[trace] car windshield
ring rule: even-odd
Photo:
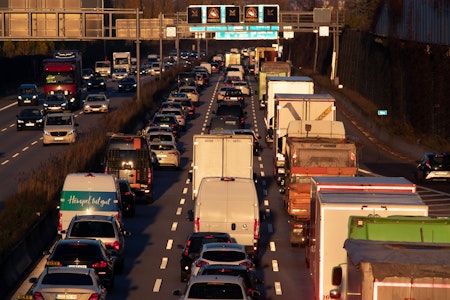
[[[207,260],[225,262],[232,262],[244,260],[246,259],[246,257],[245,253],[236,251],[225,251],[222,250],[218,251],[207,251],[202,254],[202,258],[206,259]]]
[[[69,273],[54,273],[50,274],[46,274],[42,280],[42,284],[49,285],[60,285],[64,286],[73,285],[77,285],[82,286],[80,285],[92,286],[93,284],[92,277],[87,274]]]
[[[81,221],[79,222],[75,222],[71,230],[70,235],[72,237],[94,237],[107,238],[111,238],[115,237],[115,233],[113,225],[109,222],[89,221]]]
[[[46,125],[72,125],[72,118],[68,116],[48,116],[47,118]]]
[[[169,141],[172,141],[173,139],[171,135],[165,134],[153,134],[155,135],[150,135],[149,140],[151,142]]]
[[[192,284],[189,290],[188,298],[197,299],[244,299],[241,287],[239,285],[231,283],[224,283],[208,282],[203,283],[196,283]]]
[[[87,100],[86,98],[87,102],[92,102],[105,101],[107,100],[103,97],[99,96],[91,96],[87,98]]]
[[[32,94],[36,93],[36,90],[32,88],[24,88],[20,89],[19,93],[22,94]]]
[[[23,110],[20,114],[22,116],[41,116],[41,112],[37,109],[25,109],[27,110]]]
[[[55,94],[56,95],[51,95],[47,96],[46,101],[47,102],[63,102],[65,101],[65,97],[63,95],[59,95]]]

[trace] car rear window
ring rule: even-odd
[[[242,113],[242,108],[238,105],[220,105],[217,110],[217,113],[215,113],[219,116],[230,115],[240,116],[244,113]]]
[[[167,135],[161,134],[153,134],[155,135],[150,135],[149,140],[151,142],[168,141],[173,141],[172,136],[165,134]]]
[[[214,237],[210,236],[212,237],[199,237],[191,239],[189,246],[189,253],[198,253],[202,250],[201,249],[204,244],[220,242],[229,242],[231,241],[227,238],[223,237]]]
[[[246,257],[245,253],[240,252],[236,251],[226,251],[222,250],[220,251],[207,251],[202,254],[202,258],[206,259],[207,260],[225,262],[231,262],[240,261],[246,259]]]
[[[172,150],[174,149],[173,145],[157,144],[153,144],[152,146],[151,144],[151,149],[154,150]]]
[[[42,284],[49,285],[61,285],[65,286],[70,285],[79,285],[77,286],[86,285],[93,285],[92,277],[86,274],[63,273],[54,273],[52,274],[47,274],[42,280]]]
[[[70,237],[94,237],[107,238],[111,238],[115,237],[115,231],[113,226],[110,222],[88,221],[81,221],[79,222],[75,222],[70,233]]]
[[[192,284],[189,290],[188,298],[199,299],[243,299],[242,289],[238,284],[226,283],[209,282],[205,283],[198,283]]]
[[[91,245],[82,243],[78,244],[79,243],[70,244],[58,245],[55,249],[54,253],[51,258],[54,260],[65,260],[70,259],[77,258],[81,260],[101,260],[102,255],[100,249],[97,245]]]
[[[211,131],[212,130],[228,130],[239,129],[240,125],[238,119],[234,118],[222,117],[218,117],[220,118],[212,118],[210,126]]]

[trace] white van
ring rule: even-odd
[[[257,193],[254,180],[246,178],[236,178],[206,177],[201,180],[197,197],[195,201],[194,216],[194,232],[226,232],[240,244],[244,245],[248,254],[253,260],[257,260],[260,232],[259,205]]]
[[[59,211],[58,234],[62,235],[61,231],[64,230],[66,231],[73,217],[79,215],[89,215],[93,214],[100,215],[115,216],[122,223],[121,196],[119,185],[116,176],[112,174],[96,173],[71,173],[66,175],[60,198]]]

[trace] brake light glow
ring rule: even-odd
[[[62,213],[59,213],[58,229],[58,231],[61,231],[62,229]]]
[[[91,294],[89,298],[89,300],[95,300],[100,299],[100,295],[96,293],[92,294]]]
[[[33,299],[37,299],[36,300],[40,299],[44,299],[43,295],[39,292],[35,292],[33,295]]]
[[[120,249],[120,245],[119,241],[115,241],[111,243],[105,243],[105,245],[107,248],[111,248],[115,250],[119,250]]]
[[[92,267],[95,268],[103,268],[107,267],[107,262],[105,261],[101,261],[98,263],[92,264]]]
[[[255,239],[259,239],[259,221],[256,219],[254,219],[254,237]]]
[[[243,262],[238,265],[243,266],[244,266],[248,269],[250,269],[254,266],[253,265],[251,262],[247,261],[246,261],[244,262]]]
[[[206,265],[210,264],[206,261],[204,261],[200,259],[198,259],[195,263],[196,267],[201,267],[205,265]]]
[[[198,217],[197,219],[196,217],[195,222],[194,224],[197,231],[198,232],[200,232],[200,221]]]

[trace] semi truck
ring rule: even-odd
[[[297,120],[289,122],[284,153],[277,153],[274,159],[273,169],[276,180],[280,185],[280,191],[284,194],[283,198],[284,206],[290,217],[290,242],[292,246],[305,246],[307,241],[307,229],[311,215],[310,200],[311,176],[345,176],[352,177],[357,175],[357,146],[355,142],[346,138],[344,124],[340,121],[328,121],[324,120],[304,121]]]
[[[329,294],[331,290],[336,288],[332,281],[331,273],[334,267],[341,264],[342,272],[347,273],[347,265],[343,264],[347,258],[347,251],[342,247],[348,235],[348,222],[350,216],[364,216],[377,215],[382,217],[393,216],[428,216],[428,206],[424,204],[416,189],[416,185],[402,177],[353,177],[331,176],[311,177],[311,188],[310,192],[311,202],[311,215],[306,249],[306,263],[312,275],[313,287],[316,299],[329,299]],[[346,284],[341,284],[341,294],[347,294]]]
[[[384,217],[374,216],[350,216],[348,223],[348,237],[344,244],[347,255],[347,259],[334,267],[331,274],[334,287],[330,292],[329,299],[360,300],[428,299],[450,299],[450,264],[448,260],[450,253],[450,218],[441,218],[401,216]],[[342,285],[346,286],[346,292],[342,293]],[[343,265],[348,266],[343,274]]]
[[[192,200],[195,200],[202,179],[206,177],[224,177],[247,178],[253,179],[253,137],[249,135],[215,134],[205,135],[197,134],[193,136],[193,159],[192,182]]]
[[[258,75],[258,96],[259,108],[262,109],[266,108],[266,78],[269,76],[282,76],[287,77],[291,76],[291,65],[289,62],[277,61],[267,61],[261,63]]]
[[[266,76],[266,85],[265,102],[266,112],[264,120],[265,122],[265,128],[266,132],[265,137],[266,144],[271,148],[273,144],[274,132],[274,127],[275,119],[274,121],[275,111],[275,94],[280,93],[289,93],[291,92],[297,94],[314,94],[314,83],[312,78],[305,76]],[[305,117],[309,116],[306,113]],[[302,119],[304,120],[310,120],[309,119]]]
[[[82,54],[77,50],[56,50],[53,54],[53,58],[45,59],[43,60],[44,74],[44,95],[53,94],[64,94],[68,101],[70,110],[75,110],[80,108],[81,102],[82,76]]]
[[[130,73],[131,71],[131,56],[130,52],[113,52],[113,69],[124,68],[126,69],[127,73]]]

